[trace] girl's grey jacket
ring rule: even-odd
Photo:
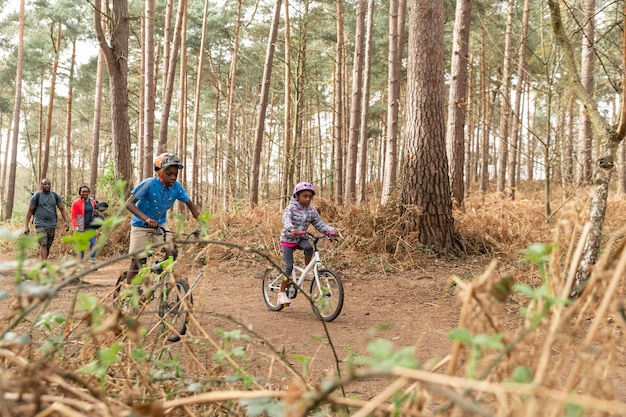
[[[297,243],[303,237],[295,236],[291,233],[291,229],[297,229],[305,232],[311,223],[320,233],[331,234],[336,233],[336,229],[324,223],[316,209],[311,204],[307,207],[303,206],[294,196],[285,210],[282,217],[283,227],[280,237],[280,242]]]

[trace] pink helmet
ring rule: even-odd
[[[296,197],[299,192],[307,190],[312,192],[313,195],[315,195],[315,190],[312,184],[308,182],[301,182],[297,184],[296,184],[293,191],[293,197]]]

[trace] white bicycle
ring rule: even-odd
[[[290,300],[295,299],[299,291],[303,291],[308,272],[313,272],[313,279],[311,280],[309,294],[315,314],[324,321],[329,322],[337,318],[342,309],[344,300],[344,291],[342,283],[337,274],[331,270],[324,267],[318,250],[318,243],[320,239],[326,239],[334,241],[334,237],[327,235],[314,236],[304,231],[305,239],[312,240],[314,251],[311,260],[304,269],[294,264],[291,279],[287,282],[286,293]],[[284,308],[285,304],[278,304],[277,299],[282,280],[286,278],[284,271],[274,267],[265,272],[262,284],[263,297],[268,309],[278,312]]]

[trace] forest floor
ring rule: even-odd
[[[306,384],[322,386],[326,376],[349,376],[353,369],[350,359],[356,355],[374,356],[371,342],[386,340],[393,343],[395,352],[407,347],[414,348],[421,369],[446,374],[450,356],[456,359],[455,376],[466,375],[469,352],[463,349],[456,353],[448,334],[458,327],[466,327],[474,334],[502,334],[504,344],[516,348],[490,373],[490,381],[508,381],[517,367],[528,367],[533,373],[542,371],[541,356],[550,357],[543,386],[567,392],[564,384],[574,364],[578,373],[577,392],[604,400],[613,399],[621,410],[614,415],[626,415],[626,346],[623,342],[624,316],[619,314],[626,287],[615,266],[625,246],[621,230],[626,203],[610,202],[606,232],[619,239],[603,251],[602,279],[588,296],[574,303],[569,315],[558,325],[559,336],[546,351],[544,344],[551,322],[546,322],[522,341],[513,341],[529,324],[522,316],[523,309],[533,307],[528,298],[514,292],[501,299],[494,296],[494,288],[504,277],[537,289],[545,282],[537,268],[523,258],[522,250],[534,242],[560,240],[561,247],[554,246],[555,260],[548,263],[551,285],[561,286],[580,230],[572,226],[586,218],[573,208],[563,207],[558,221],[546,222],[541,205],[525,199],[514,203],[476,201],[461,215],[457,215],[466,254],[439,256],[414,244],[413,236],[406,236],[401,227],[380,223],[382,215],[394,221],[393,214],[357,209],[334,215],[332,206],[322,206],[323,217],[349,231],[337,245],[326,245],[320,250],[325,264],[338,273],[344,283],[345,299],[341,315],[324,327],[301,294],[279,313],[267,309],[261,291],[262,276],[268,263],[242,246],[248,245],[281,263],[275,240],[279,220],[274,212],[239,213],[235,216],[213,219],[210,240],[243,245],[237,248],[216,244],[182,246],[175,273],[190,282],[194,300],[189,329],[181,342],[167,344],[169,358],[180,357],[182,373],[193,380],[201,380],[210,391],[239,389],[232,377],[246,372],[253,377],[255,386],[249,389],[287,391]],[[99,298],[107,308],[113,307],[112,294],[117,277],[127,268],[127,259],[115,261],[127,251],[127,226],[115,231],[98,262],[97,269],[86,274],[80,284],[65,286],[39,310],[73,317],[75,335],[65,348],[62,364],[75,370],[93,360],[94,348],[84,339],[85,317],[73,311],[78,292]],[[391,376],[374,375],[349,381],[340,394],[346,398],[370,401],[391,385]],[[106,393],[120,403],[129,404],[142,397],[136,386],[123,381],[139,369],[112,367]],[[14,270],[1,267],[13,258],[11,248],[0,246],[0,290],[15,294]],[[105,347],[120,340],[129,353],[136,342],[128,327],[125,332],[91,336]],[[620,279],[609,308],[597,323],[595,318],[611,275]],[[0,315],[6,325],[27,300],[12,298],[0,302]],[[72,258],[67,244],[56,242],[51,259],[55,267]],[[162,391],[187,396],[183,386],[171,387],[164,383]],[[523,415],[524,406],[513,395],[509,407]],[[222,360],[218,354],[227,351],[237,355],[236,363]],[[87,347],[72,358],[67,346]],[[205,415],[232,415],[232,408],[221,414],[204,410]],[[462,304],[471,285],[472,303]],[[493,356],[486,355],[480,367],[492,362]],[[31,249],[30,266],[38,261]],[[592,342],[588,347],[582,342],[586,337]],[[26,357],[33,356],[32,351],[20,353]],[[601,347],[599,356],[591,346]],[[298,252],[296,262],[302,262]]]

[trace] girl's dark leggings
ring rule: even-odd
[[[285,271],[288,276],[291,276],[294,261],[293,256],[294,251],[299,249],[304,251],[305,256],[313,255],[313,248],[308,240],[304,240],[299,241],[298,245],[294,247],[290,247],[282,246],[282,250],[285,263]]]

